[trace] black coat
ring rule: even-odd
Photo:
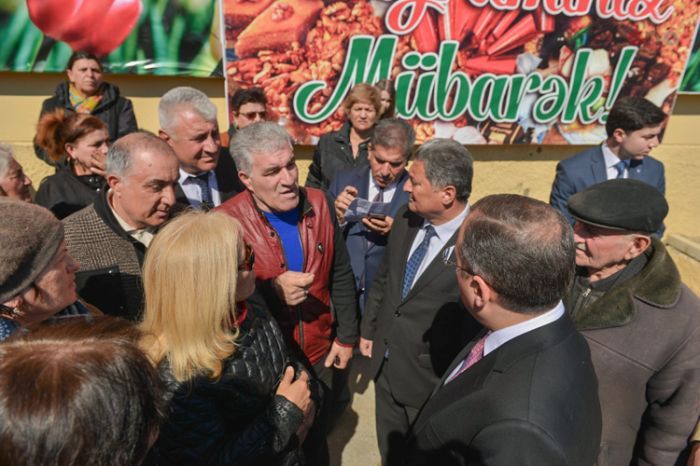
[[[106,190],[107,186],[106,180],[98,175],[90,175],[78,176],[74,174],[70,166],[64,163],[58,166],[56,173],[47,177],[42,181],[35,198],[35,203],[51,210],[58,219],[62,219],[93,203],[98,194]]]
[[[412,244],[424,219],[413,213],[405,206],[398,210],[389,237],[387,246],[369,295],[362,321],[361,334],[363,338],[373,341],[373,350],[370,363],[369,376],[376,377],[383,368],[382,364],[386,349],[390,350],[388,369],[388,379],[392,381],[392,396],[399,403],[419,410],[454,357],[466,343],[480,330],[481,326],[472,319],[461,303],[454,267],[444,263],[443,257],[454,249],[456,232],[415,282],[405,299],[401,298],[404,271]]]
[[[200,375],[189,382],[177,382],[165,362],[160,366],[172,400],[170,404],[170,414],[145,464],[176,465],[258,465],[297,464],[301,459],[298,455],[298,441],[295,434],[303,420],[303,413],[298,407],[284,397],[274,394],[288,361],[287,350],[279,327],[273,318],[261,306],[249,304],[246,318],[241,325],[241,332],[234,354],[224,361],[223,372],[217,381]]]
[[[389,453],[404,455],[406,465],[473,465],[590,466],[596,461],[601,433],[601,416],[596,377],[586,341],[575,329],[567,315],[556,321],[510,340],[486,356],[446,385],[442,381],[416,419],[406,450]],[[467,355],[472,345],[468,345],[455,359],[445,374],[450,373]]]
[[[106,124],[110,139],[112,142],[125,135],[137,130],[137,124],[132,103],[129,99],[120,96],[120,91],[118,87],[104,81],[101,88],[104,97],[90,114],[97,117]],[[69,82],[62,82],[56,87],[54,95],[43,102],[40,117],[57,108],[63,108],[70,111],[74,111],[69,99]],[[35,152],[38,157],[48,163],[55,164],[39,146],[35,145]]]
[[[221,199],[221,203],[223,203],[237,194],[245,190],[245,188],[239,178],[237,169],[234,161],[228,149],[222,147],[220,153],[218,164],[214,170]],[[175,187],[175,192],[177,205],[175,211],[177,213],[189,207],[190,203],[183,190],[179,182]]]
[[[350,123],[346,122],[340,130],[323,135],[319,140],[314,152],[313,160],[308,173],[305,186],[327,190],[336,174],[339,170],[348,169],[368,165],[368,143],[364,142],[359,145],[357,157],[353,157],[352,148],[350,141]]]

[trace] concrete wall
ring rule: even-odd
[[[670,205],[670,212],[666,221],[667,237],[678,235],[694,238],[700,237],[700,156],[700,96],[680,95],[662,145],[653,154],[666,165],[667,198]],[[557,162],[583,149],[583,146],[472,146],[471,150],[476,160],[473,200],[495,193],[518,193],[547,201]],[[14,145],[19,160],[37,187],[42,178],[50,173],[50,169],[33,155],[31,144],[39,111],[43,100],[52,94],[54,87],[64,76],[55,74],[34,74],[0,73],[0,140]],[[227,128],[223,79],[170,78],[143,76],[109,76],[108,80],[121,88],[123,94],[132,99],[140,127],[153,131],[158,130],[157,103],[160,95],[176,85],[190,85],[201,89],[211,97],[219,109],[220,128]],[[311,147],[299,148],[301,179],[305,179],[311,155]],[[688,273],[700,278],[700,265],[697,274],[693,272],[695,265],[691,259]]]

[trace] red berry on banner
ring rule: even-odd
[[[28,9],[31,20],[44,34],[57,40],[66,42],[75,51],[81,50],[90,52],[100,56],[105,56],[121,45],[136,25],[142,10],[141,0],[27,0]]]

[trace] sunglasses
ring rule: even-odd
[[[254,112],[256,111],[253,111],[249,112],[239,113],[239,115],[241,115],[250,120],[253,120],[256,116],[260,118],[261,120],[265,120],[267,115],[267,111],[262,111]]]
[[[248,243],[244,243],[245,254],[244,258],[239,265],[238,268],[239,271],[252,271],[254,266],[255,258],[255,253],[252,247]]]

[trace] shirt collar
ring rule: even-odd
[[[441,240],[446,240],[450,238],[457,231],[468,214],[470,208],[468,204],[467,204],[462,212],[453,219],[438,226],[432,225],[433,227],[436,234]],[[424,229],[429,225],[431,225],[426,219],[421,228]]]
[[[190,177],[194,176],[194,177],[203,175],[205,173],[195,174],[191,174],[186,172],[180,168],[179,169],[179,174],[180,174],[178,182],[182,185],[186,183],[190,183],[191,182]],[[208,181],[210,181],[210,179],[214,172],[212,171],[207,172],[208,177]]]
[[[557,305],[552,309],[541,314],[534,318],[525,321],[493,332],[488,335],[485,342],[484,351],[484,356],[495,350],[507,342],[517,337],[553,322],[563,316],[565,309],[562,301],[559,301]]]
[[[608,146],[606,142],[604,142],[601,147],[606,166],[606,168],[610,168],[614,166],[622,160],[616,155],[615,155]]]
[[[153,238],[156,230],[155,228],[143,228],[139,229],[135,228],[128,223],[121,217],[119,215],[113,207],[111,202],[112,196],[111,189],[107,194],[108,205],[119,225],[125,233],[146,246],[148,246]]]

